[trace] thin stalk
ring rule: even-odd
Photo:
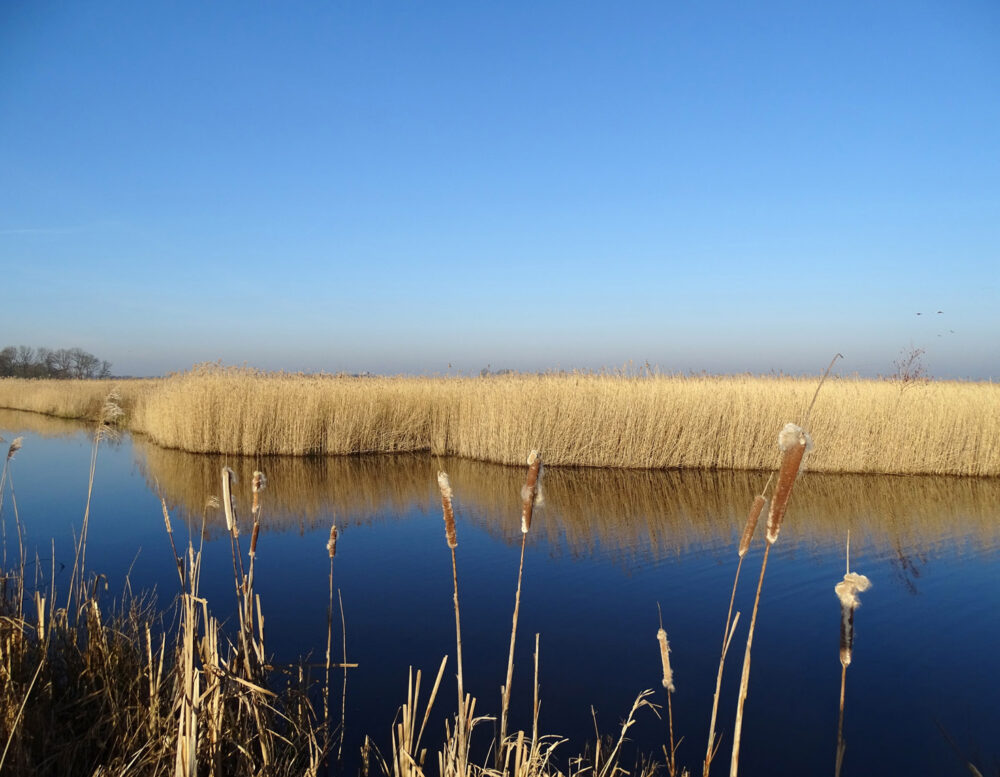
[[[346,696],[347,692],[348,668],[346,646],[346,626],[342,598],[340,589],[338,588],[338,597],[342,628],[342,652],[343,674],[342,699],[341,712],[340,736],[338,744],[338,754],[337,759],[339,764],[341,761],[346,725]]]
[[[522,537],[518,575],[513,614],[506,679],[502,695],[501,727],[497,750],[498,767],[503,757],[503,746],[506,739],[507,731],[510,699],[513,671],[513,665],[516,635],[520,603],[526,539],[527,534],[522,533]]]
[[[464,689],[459,597],[458,593],[459,589],[455,548],[451,548],[451,557],[453,573],[454,602],[456,633],[457,678],[458,708],[457,729],[459,762],[460,772],[464,774],[467,726],[464,718],[465,698]]]
[[[737,777],[744,705],[747,695],[752,643],[762,587],[771,545],[769,542],[765,548],[752,614],[745,651],[733,738],[733,744],[730,777]]]
[[[715,727],[725,659],[728,649],[734,602],[744,556],[740,556],[734,579],[723,636],[722,647],[712,708],[708,741],[705,759],[703,765],[703,777],[709,777],[710,767],[716,751],[715,745]]]
[[[846,744],[843,738],[843,730],[845,699],[845,690],[847,665],[842,663],[842,671],[840,691],[838,733],[838,739],[835,766],[835,777],[840,776]]]

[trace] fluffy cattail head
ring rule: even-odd
[[[328,555],[331,560],[335,557],[337,548],[338,530],[336,524],[332,524],[327,545]]]
[[[6,459],[8,460],[12,459],[16,452],[21,449],[23,442],[23,437],[19,436],[19,437],[14,438],[9,447]]]
[[[657,633],[657,637],[659,644],[660,654],[663,674],[662,681],[662,686],[671,693],[675,691],[673,680],[673,675],[669,657],[670,649],[665,630],[661,627]]]
[[[840,655],[841,664],[845,667],[851,664],[854,636],[854,614],[856,609],[861,604],[858,594],[867,590],[871,587],[871,582],[866,576],[850,572],[845,575],[843,580],[835,586],[835,592],[841,604]]]
[[[528,470],[525,483],[521,490],[522,506],[521,532],[525,534],[530,530],[534,507],[542,504],[543,500],[541,488],[542,461],[538,450],[532,450],[527,458]]]
[[[443,471],[439,471],[437,477],[441,496],[443,516],[445,524],[447,544],[449,548],[454,549],[457,547],[457,538],[454,514],[452,503],[452,490],[447,473]]]
[[[782,452],[782,460],[774,493],[769,512],[767,524],[767,540],[770,545],[777,540],[793,487],[805,453],[812,449],[812,441],[809,435],[799,426],[789,423],[780,432],[778,440],[779,448]]]
[[[761,513],[767,502],[766,498],[762,495],[757,495],[751,507],[745,527],[739,544],[738,553],[739,557],[743,558],[747,553]]]

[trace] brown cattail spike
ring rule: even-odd
[[[779,434],[778,444],[783,453],[779,474],[767,521],[767,543],[772,544],[777,540],[793,487],[805,453],[812,449],[812,441],[802,428],[789,422]]]
[[[530,529],[534,507],[542,503],[541,482],[541,474],[542,460],[537,450],[532,450],[529,455],[527,461],[529,467],[525,483],[522,488],[521,495],[523,504],[522,510],[521,532],[526,535]]]
[[[454,514],[452,503],[452,491],[447,473],[443,471],[439,471],[437,476],[441,497],[444,522],[445,522],[446,536],[447,543],[449,548],[453,549],[457,548],[457,538]]]
[[[255,556],[256,552],[256,548],[258,539],[260,526],[259,522],[255,522],[253,526],[250,549],[250,555]]]
[[[744,557],[748,551],[751,542],[760,516],[767,502],[766,498],[762,495],[757,495],[751,507],[741,540],[739,545],[738,554],[740,558]]]
[[[661,627],[657,633],[657,637],[659,644],[663,675],[662,682],[663,687],[667,689],[671,693],[675,691],[673,680],[673,676],[669,656],[670,649],[665,630]]]
[[[860,600],[858,594],[867,590],[871,587],[871,582],[866,576],[852,572],[848,572],[842,581],[835,586],[835,592],[841,604],[840,657],[841,664],[845,668],[851,664],[854,636],[854,615],[856,608],[860,606]]]
[[[330,560],[335,557],[337,548],[338,530],[335,522],[331,527],[327,548]]]
[[[267,479],[263,472],[257,471],[253,472],[252,487],[253,500],[252,505],[252,515],[257,516],[260,509],[260,492],[264,490],[267,486]]]

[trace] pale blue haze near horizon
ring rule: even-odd
[[[667,371],[818,373],[839,350],[842,373],[887,374],[902,349],[921,348],[932,376],[1000,377],[1000,5],[995,2],[503,4],[7,2],[0,11],[0,344],[83,348],[113,362],[116,374],[157,374],[216,359],[274,369],[430,373],[500,369],[601,368],[648,361]]]

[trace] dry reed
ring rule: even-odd
[[[541,483],[542,461],[539,451],[532,449],[527,458],[528,469],[524,486],[521,491],[522,504],[521,521],[521,546],[509,649],[506,680],[501,689],[501,721],[497,752],[497,765],[505,760],[504,748],[507,742],[507,730],[513,672],[515,645],[520,603],[526,541],[531,525],[534,508],[541,500]]]
[[[468,740],[472,715],[473,700],[465,697],[462,655],[459,594],[456,554],[457,538],[452,500],[453,494],[447,472],[439,471],[437,477],[440,493],[447,544],[450,550],[453,575],[453,599],[455,615],[457,677],[457,691],[458,701],[454,741],[454,748],[449,751],[449,757],[441,764],[441,772],[444,777],[446,771],[464,776],[468,769]]]
[[[712,708],[706,754],[703,764],[703,777],[709,777],[712,762],[719,747],[715,744],[715,728],[725,660],[740,614],[733,619],[733,607],[743,561],[749,549],[760,516],[767,502],[765,495],[771,481],[770,477],[761,493],[756,496],[751,506],[738,548],[738,561],[723,633],[720,659]]]
[[[545,451],[548,466],[579,465],[599,467],[769,469],[771,451],[758,443],[780,425],[786,407],[806,407],[813,380],[787,377],[631,376],[608,374],[515,375],[490,379],[310,376],[208,367],[162,379],[118,382],[128,427],[164,446],[192,451],[255,455],[427,451],[507,464],[520,463],[522,452],[536,445]],[[923,384],[902,396],[892,381],[831,378],[810,417],[809,428],[825,441],[810,463],[811,471],[914,474],[1000,475],[1000,384],[940,381]],[[107,389],[107,382],[1,379],[0,406],[71,417],[93,418]],[[954,445],[954,429],[963,430],[961,450]]]

